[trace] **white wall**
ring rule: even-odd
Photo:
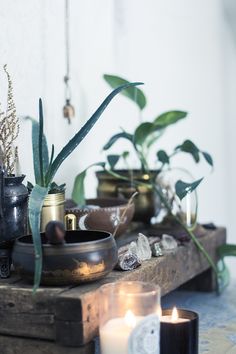
[[[230,171],[234,173],[227,153],[228,139],[233,140],[233,132],[226,122],[227,112],[227,85],[226,75],[231,76],[225,63],[233,60],[230,56],[236,54],[233,45],[234,38],[230,33],[221,0],[96,0],[71,0],[71,56],[73,103],[78,114],[70,128],[62,117],[62,107],[64,103],[63,77],[65,68],[64,39],[64,2],[60,0],[0,0],[0,65],[7,63],[12,74],[18,115],[30,114],[37,117],[37,101],[39,96],[44,98],[47,134],[50,142],[54,142],[58,150],[86,120],[109,91],[102,79],[103,72],[117,73],[131,80],[139,80],[145,83],[144,89],[148,98],[148,106],[144,113],[144,119],[150,119],[162,111],[172,109],[183,109],[189,112],[188,119],[169,131],[161,141],[161,147],[170,149],[186,138],[191,138],[203,149],[212,153],[215,161],[215,172],[209,175],[209,170],[204,163],[196,169],[190,159],[179,161],[186,166],[189,166],[196,176],[208,175],[199,191],[200,199],[200,220],[205,221],[212,221],[235,228],[233,209],[234,198],[231,193],[234,188],[233,178],[229,178]],[[67,182],[69,195],[71,190],[74,176],[80,169],[95,161],[101,161],[100,149],[106,140],[122,126],[131,131],[139,119],[136,107],[124,97],[118,97],[109,107],[90,135],[68,161],[64,165],[57,177],[58,182]],[[30,150],[29,124],[23,123],[20,140],[22,170],[27,173],[28,179],[33,180]],[[94,177],[90,175],[87,185],[88,194],[94,193],[95,187]],[[4,100],[4,75],[0,74],[0,99]],[[227,44],[227,52],[222,51]],[[230,66],[236,68],[232,61]]]

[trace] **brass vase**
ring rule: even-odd
[[[42,209],[41,216],[41,231],[42,233],[45,229],[45,228],[49,221],[60,221],[64,224],[65,208],[65,192],[60,192],[58,193],[48,194],[45,199],[44,202]]]
[[[98,197],[102,198],[111,197],[123,197],[127,199],[137,190],[139,194],[135,198],[134,202],[135,206],[135,213],[133,219],[135,221],[146,223],[150,223],[152,217],[158,215],[161,208],[161,203],[159,198],[157,194],[150,187],[140,184],[140,186],[134,186],[132,180],[143,182],[147,182],[153,180],[155,180],[158,173],[158,171],[152,171],[148,174],[144,173],[140,170],[116,170],[115,172],[120,175],[130,179],[130,181],[126,181],[121,178],[118,178],[112,175],[105,171],[98,171],[96,174],[98,181],[97,193]]]

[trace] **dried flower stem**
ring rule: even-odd
[[[3,167],[7,175],[12,175],[14,172],[17,155],[17,149],[14,145],[14,142],[18,136],[19,132],[19,121],[16,115],[16,109],[13,97],[13,91],[11,78],[9,73],[7,69],[7,65],[4,65],[4,70],[6,74],[8,82],[7,105],[6,113],[3,112],[0,104],[0,151],[1,149]]]

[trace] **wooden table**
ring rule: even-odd
[[[36,294],[32,297],[32,288],[15,275],[8,279],[0,281],[0,354],[17,354],[21,353],[28,354],[59,354],[63,353],[72,354],[94,354],[93,338],[98,334],[98,290],[101,285],[110,282],[139,280],[159,284],[164,295],[184,284],[185,288],[194,288],[198,290],[211,291],[214,287],[214,277],[205,258],[198,252],[192,241],[179,246],[176,252],[144,262],[141,267],[133,271],[126,272],[114,271],[99,282],[83,285],[67,287],[41,287]],[[200,240],[213,258],[217,260],[216,248],[226,242],[226,229],[218,228],[213,231],[208,231]]]

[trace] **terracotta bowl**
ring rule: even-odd
[[[89,207],[82,208],[77,207],[73,201],[69,200],[66,203],[66,220],[70,222],[71,218],[75,217],[75,227],[80,230],[100,230],[108,232],[113,233],[117,225],[120,223],[115,236],[118,236],[124,233],[127,229],[133,217],[135,208],[133,203],[130,204],[128,208],[124,217],[122,219],[122,216],[127,206],[128,201],[126,199],[112,198],[98,198],[94,199],[86,199],[86,205]],[[91,208],[88,206],[93,206]]]
[[[117,247],[113,236],[107,232],[95,231],[67,231],[65,238],[66,243],[59,245],[48,244],[44,233],[41,233],[43,249],[43,264],[41,284],[50,285],[58,285],[75,284],[89,282],[100,279],[112,271],[117,261]],[[34,275],[34,248],[31,235],[24,236],[16,240],[13,250],[13,262],[15,269],[23,278],[32,282]]]

